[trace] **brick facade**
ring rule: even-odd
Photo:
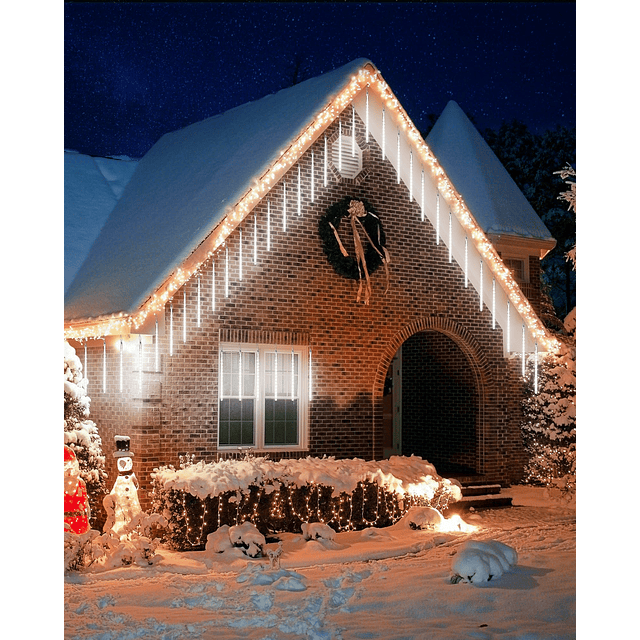
[[[299,159],[304,193],[301,215],[297,213],[297,164],[272,190],[270,196],[271,251],[267,251],[267,198],[255,208],[258,231],[258,262],[253,264],[254,212],[242,223],[242,281],[238,266],[240,235],[237,229],[215,256],[215,312],[212,308],[212,260],[200,270],[200,328],[197,324],[198,278],[194,277],[166,305],[158,344],[159,370],[155,369],[156,346],[154,337],[143,342],[141,373],[139,336],[131,336],[122,355],[123,388],[120,392],[120,355],[116,348],[117,337],[107,339],[107,390],[102,392],[103,341],[90,341],[87,351],[91,417],[100,429],[110,480],[116,477],[112,454],[114,434],[129,435],[144,507],[153,467],[178,463],[179,454],[195,454],[196,460],[210,461],[217,457],[218,354],[221,335],[280,344],[309,345],[313,361],[313,398],[310,405],[308,450],[287,455],[381,458],[383,449],[383,390],[387,369],[401,344],[408,356],[408,370],[420,371],[426,353],[437,363],[432,375],[411,375],[429,404],[428,421],[423,420],[424,407],[412,406],[405,454],[424,454],[435,463],[466,465],[485,479],[507,483],[519,477],[523,459],[518,419],[521,388],[517,362],[503,357],[502,329],[493,329],[489,309],[479,312],[476,290],[464,287],[464,275],[457,264],[449,264],[446,245],[435,243],[435,230],[428,221],[421,221],[419,203],[411,202],[405,184],[397,184],[395,171],[372,138],[366,145],[363,122],[358,122],[358,142],[363,151],[365,172],[355,180],[340,180],[335,170],[330,171],[328,187],[323,187],[323,138],[314,143],[315,169],[315,203],[309,203],[311,149]],[[318,233],[318,220],[330,205],[347,195],[368,200],[381,216],[391,257],[390,289],[385,296],[385,273],[381,267],[372,277],[373,292],[370,306],[356,303],[357,283],[338,276],[326,259]],[[230,295],[225,299],[224,261],[226,249],[229,253]],[[282,227],[282,192],[286,181],[288,197],[286,231]],[[185,291],[187,320],[186,343],[182,338]],[[171,314],[173,318],[173,355],[169,355]],[[420,435],[424,431],[437,446],[433,447]],[[84,347],[72,342],[82,360]],[[338,126],[336,121],[326,134],[334,136]]]

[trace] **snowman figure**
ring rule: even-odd
[[[124,531],[134,517],[141,513],[141,508],[138,497],[139,484],[134,472],[132,458],[134,454],[130,450],[130,438],[126,436],[115,435],[116,449],[114,456],[117,460],[118,476],[110,494],[104,497],[103,503],[107,516],[103,531],[107,532],[111,530],[118,535],[125,535],[127,531]]]

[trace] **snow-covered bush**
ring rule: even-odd
[[[101,450],[102,443],[96,424],[89,419],[90,411],[90,399],[87,393],[88,380],[83,377],[82,364],[74,349],[65,340],[64,345],[64,444],[70,447],[76,455],[80,468],[80,477],[85,482],[92,516],[91,521],[93,526],[100,527],[103,516],[101,506],[103,497],[106,492],[106,483],[105,458]]]
[[[334,540],[335,536],[335,531],[329,526],[323,523],[303,523],[301,526],[303,536],[305,540],[315,540],[319,539],[328,540]]]
[[[262,457],[248,457],[242,460],[222,460],[212,463],[182,464],[182,468],[162,467],[153,471],[152,511],[163,514],[168,522],[165,542],[174,549],[201,549],[209,534],[224,525],[234,526],[250,520],[263,534],[282,531],[299,532],[303,523],[322,522],[338,531],[387,526],[396,522],[414,505],[433,506],[443,510],[448,504],[461,498],[460,488],[449,480],[441,478],[431,464],[416,456],[406,457],[395,456],[387,460],[365,462],[359,459],[311,458],[272,461]]]
[[[538,382],[538,394],[530,382],[528,392],[523,402],[524,418],[522,429],[525,446],[529,455],[529,460],[525,468],[524,483],[557,488],[568,495],[575,491],[576,471],[576,327],[575,310],[565,319],[566,335],[557,336],[562,346],[558,353],[549,355],[539,363]]]
[[[454,557],[452,564],[452,573],[451,582],[455,583],[462,581],[477,584],[500,578],[503,574],[516,566],[518,558],[516,550],[505,544],[495,540],[481,541],[470,540],[463,544],[461,548]]]
[[[266,542],[265,538],[251,522],[246,521],[241,524],[230,527],[228,532],[230,541],[232,546],[241,548],[246,555],[253,558],[262,557],[264,546]]]
[[[444,517],[438,510],[431,507],[420,507],[412,507],[403,518],[408,521],[410,528],[415,529],[439,529],[444,521]]]

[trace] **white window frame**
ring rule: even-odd
[[[309,401],[309,348],[305,346],[246,343],[220,343],[219,350],[218,375],[218,429],[217,446],[220,451],[233,451],[249,449],[256,452],[283,451],[299,451],[308,449]],[[253,439],[253,445],[236,445],[220,444],[220,407],[222,399],[236,396],[223,396],[222,361],[224,352],[240,352],[244,353],[251,352],[256,353],[257,361],[257,383],[254,396],[256,402],[254,408]],[[278,358],[290,356],[291,352],[298,357],[298,385],[296,398],[298,399],[298,443],[294,445],[290,444],[279,444],[269,445],[265,443],[265,399],[266,379],[265,354],[278,351]],[[291,395],[283,395],[281,399],[290,399]]]

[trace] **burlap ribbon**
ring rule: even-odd
[[[375,215],[365,210],[364,205],[361,201],[351,200],[348,211],[350,215],[350,220],[354,241],[354,245],[355,257],[358,268],[359,278],[359,285],[357,297],[357,303],[361,300],[364,287],[364,304],[368,306],[371,294],[370,276],[367,267],[364,247],[358,229],[360,228],[371,245],[379,255],[385,268],[386,278],[386,284],[385,295],[389,288],[389,272],[390,256],[385,246],[381,246],[380,224],[377,225],[377,244],[373,243],[360,219],[370,215],[379,220]],[[343,256],[348,257],[348,253],[345,248],[334,225],[329,222],[338,243],[341,252]],[[364,271],[364,284],[362,276]],[[377,247],[381,247],[382,251]]]

